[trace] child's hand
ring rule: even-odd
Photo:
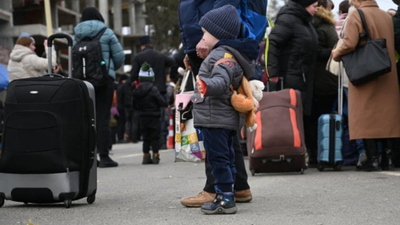
[[[201,80],[200,80],[199,76],[196,76],[196,84],[198,92],[203,99],[204,95],[204,91],[203,88],[202,84],[203,85]]]
[[[202,38],[196,46],[196,51],[197,55],[199,58],[204,59],[208,56],[209,52],[209,50],[205,43],[203,39]]]

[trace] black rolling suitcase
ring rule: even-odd
[[[67,78],[52,74],[40,77],[16,80],[10,83],[5,104],[5,124],[3,142],[3,149],[0,153],[0,208],[6,200],[10,200],[27,203],[48,203],[63,202],[67,208],[71,206],[72,200],[77,200],[86,197],[89,204],[94,203],[97,186],[97,171],[95,139],[95,95],[93,86],[89,83],[77,79]],[[69,47],[69,72],[71,77],[71,54],[72,40],[70,36],[63,34],[55,34],[48,37],[49,56],[49,71],[51,71],[51,50],[53,40],[57,38],[67,38]]]

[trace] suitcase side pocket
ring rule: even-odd
[[[25,111],[19,112],[11,113],[6,120],[4,131],[4,145],[0,160],[0,171],[8,173],[21,173],[25,174],[44,173],[65,172],[65,168],[61,146],[60,133],[60,124],[55,115],[45,111]]]

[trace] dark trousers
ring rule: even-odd
[[[160,128],[161,126],[159,117],[149,116],[140,116],[140,127],[141,133],[143,137],[143,147],[142,152],[148,154],[150,150],[150,146],[151,146],[153,153],[158,153],[160,148],[159,144],[160,134]]]
[[[139,122],[139,118],[137,110],[125,108],[126,120],[126,126],[125,130],[128,136],[131,140],[132,142],[136,142],[140,141],[140,135]]]
[[[382,155],[385,156],[386,156],[386,150],[388,149],[393,150],[393,143],[394,139],[390,138],[386,138],[382,139],[362,139],[363,141],[366,153],[368,159],[370,159],[373,157],[379,157],[379,152],[378,143],[381,142],[383,148],[382,151]]]
[[[244,161],[243,154],[239,141],[240,129],[238,129],[236,137],[232,139],[234,140],[233,146],[235,154],[235,165],[237,173],[236,172],[236,177],[234,185],[234,189],[237,191],[250,189],[248,182],[248,178],[246,170]],[[215,193],[214,184],[214,178],[211,172],[213,167],[209,164],[206,159],[205,166],[205,170],[207,179],[203,190],[211,193]],[[188,54],[191,67],[194,75],[197,75],[201,64],[204,60],[197,56],[196,52]],[[193,85],[190,89],[189,84],[187,90],[192,90],[193,90]],[[244,120],[241,120],[242,126],[241,124],[240,128],[244,125]],[[189,79],[187,83],[191,83],[191,79]],[[207,152],[207,147],[206,150]]]
[[[235,160],[234,139],[237,139],[236,131],[224,129],[216,128],[200,128],[204,138],[204,146],[206,150],[206,160],[207,164],[211,167],[211,173],[214,180],[212,183],[214,190],[214,185],[216,185],[224,192],[232,192],[232,187],[234,184],[237,171],[236,172]]]
[[[110,128],[109,126],[110,116],[110,112],[113,98],[114,84],[113,80],[110,76],[107,82],[104,86],[95,89],[96,105],[96,117],[97,139],[97,150],[100,155],[108,155],[109,135]]]
[[[119,116],[117,126],[117,136],[118,140],[124,140],[125,129],[126,121],[126,115],[124,107],[118,107]]]

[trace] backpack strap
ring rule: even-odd
[[[100,30],[94,38],[95,39],[100,39],[100,38],[104,33],[106,31],[107,27],[105,27],[101,30]]]

